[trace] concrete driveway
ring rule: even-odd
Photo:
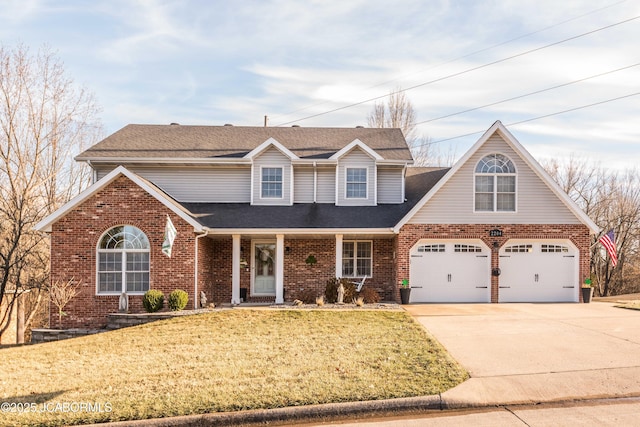
[[[442,397],[447,407],[461,407],[560,401],[564,400],[640,396],[640,311],[615,308],[612,303],[600,302],[587,304],[425,304],[404,306],[470,373],[472,379],[449,391],[443,393]]]

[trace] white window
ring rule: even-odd
[[[342,259],[343,263],[342,269],[343,277],[372,277],[372,241],[343,241],[343,255]]]
[[[268,168],[264,167],[266,168],[262,168],[261,175],[261,198],[282,198],[283,170],[282,168]]]
[[[501,154],[490,154],[481,159],[478,163],[475,170],[475,212],[515,212],[516,208],[516,171],[513,162],[507,157]]]
[[[128,225],[114,227],[106,232],[99,241],[97,257],[97,294],[119,294],[123,292],[132,293],[143,293],[149,290],[149,252],[150,246],[147,236],[138,228]]]
[[[519,245],[512,245],[505,248],[505,253],[529,253],[533,252],[533,249],[531,244],[523,244]]]
[[[459,244],[455,244],[454,247],[454,252],[461,253],[473,252],[478,253],[482,252],[482,248],[479,246],[475,245]]]
[[[429,245],[422,245],[417,248],[417,252],[421,253],[434,252],[445,252],[445,245],[443,244],[431,244]]]
[[[346,198],[360,198],[367,199],[367,168],[346,168]]]
[[[543,244],[541,246],[541,252],[544,253],[567,253],[568,251],[568,247],[563,245]]]

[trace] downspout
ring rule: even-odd
[[[198,271],[199,271],[198,267],[199,257],[199,247],[198,243],[199,239],[208,235],[208,230],[205,230],[204,233],[197,235],[195,239],[195,251],[194,274],[194,310],[197,310],[199,306],[198,280],[199,278]]]
[[[317,166],[317,162],[315,161],[313,162],[314,174],[313,194],[313,203],[316,203],[317,201],[317,181],[318,177]]]

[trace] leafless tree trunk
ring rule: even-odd
[[[92,96],[83,89],[77,89],[65,74],[62,64],[48,49],[43,49],[33,56],[23,45],[12,49],[0,46],[0,302],[6,298],[10,306],[16,302],[14,296],[26,289],[32,290],[30,309],[26,321],[31,322],[42,298],[38,295],[48,284],[49,249],[46,237],[34,230],[35,224],[64,203],[88,184],[88,171],[74,163],[70,156],[96,141],[101,131],[99,123],[96,119],[97,109]],[[7,293],[14,289],[17,293]]]
[[[587,161],[571,158],[567,163],[562,164],[554,160],[544,165],[546,169],[556,181],[605,233],[609,230],[614,230],[618,259],[617,267],[613,267],[602,245],[598,243],[599,235],[592,238],[590,270],[595,287],[601,296],[615,295],[630,292],[639,292],[640,286],[640,175],[637,169],[624,172],[609,171]]]

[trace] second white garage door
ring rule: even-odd
[[[501,274],[499,280],[499,302],[578,302],[578,286],[577,275],[579,254],[577,249],[569,241],[559,240],[509,240],[500,250],[500,261]]]
[[[473,239],[451,241],[435,240],[421,240],[410,250],[410,284],[412,288],[410,302],[490,302],[491,289],[490,282],[490,251],[482,241]]]

